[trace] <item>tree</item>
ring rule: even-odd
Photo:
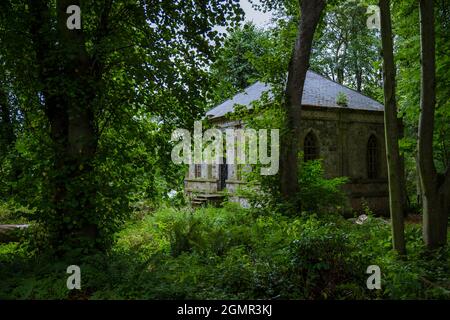
[[[423,226],[423,235],[425,243],[430,250],[445,245],[447,240],[448,213],[450,209],[450,167],[448,165],[444,174],[439,174],[436,169],[433,157],[433,140],[436,97],[436,74],[434,6],[433,1],[420,0],[420,22],[421,56],[421,90],[420,100],[421,110],[419,123],[418,142],[418,156],[420,180],[422,192]]]
[[[286,112],[285,125],[287,132],[281,143],[280,175],[281,191],[283,197],[286,202],[297,206],[299,189],[298,174],[298,157],[300,129],[302,95],[307,69],[308,71],[312,44],[316,28],[323,10],[326,4],[326,0],[313,1],[315,0],[304,0],[299,2],[301,14],[298,26],[298,35],[294,47],[288,70],[288,76],[285,94],[285,99],[284,103]]]
[[[212,99],[214,104],[220,103],[236,94],[238,92],[246,88],[261,77],[259,70],[255,67],[254,62],[262,56],[268,50],[265,46],[268,39],[268,32],[259,29],[251,23],[247,23],[232,31],[224,42],[223,46],[218,49],[214,58],[214,62],[211,66],[211,83],[213,96]]]
[[[379,66],[381,62],[379,40],[376,33],[366,27],[366,22],[367,18],[366,13],[367,8],[364,4],[350,1],[334,1],[328,3],[323,20],[319,25],[317,29],[311,59],[311,65],[313,69],[335,81],[375,98],[381,98],[381,93],[379,89],[381,86],[381,67]]]
[[[85,177],[92,175],[93,167],[93,161],[98,145],[98,133],[96,133],[93,102],[95,100],[103,72],[103,65],[100,61],[92,59],[87,52],[84,29],[71,30],[67,28],[67,8],[71,5],[80,5],[79,1],[59,0],[56,4],[56,31],[54,35],[57,44],[46,34],[51,33],[51,6],[43,1],[30,1],[30,32],[38,65],[38,78],[42,86],[42,94],[45,100],[45,113],[50,125],[50,137],[53,144],[54,163],[53,168],[55,174],[51,183],[52,189],[51,201],[53,205],[54,214],[62,219],[71,221],[84,216],[84,212],[93,212],[95,205],[91,195],[96,193],[95,185]],[[98,229],[96,224],[88,219],[80,219],[80,227],[78,231],[81,235],[94,239],[98,236]],[[57,237],[59,239],[72,232],[60,224]],[[56,77],[62,75],[64,83],[61,90],[56,89],[54,81]],[[104,17],[99,26],[99,33],[106,22]],[[110,8],[106,6],[104,10],[108,12]]]
[[[399,143],[405,160],[405,173],[410,209],[421,210],[422,206],[417,155],[417,137],[420,112],[420,35],[419,4],[411,2],[392,1],[392,16],[395,33],[395,48],[396,64],[398,69],[397,86],[397,97],[398,109],[404,124],[404,136]],[[443,173],[449,164],[450,154],[450,93],[448,89],[448,79],[450,79],[449,33],[450,17],[449,12],[450,0],[437,0],[435,4],[436,70],[436,102],[434,122],[433,156],[437,171]]]
[[[384,66],[383,71],[384,84],[385,106],[384,116],[385,128],[386,152],[388,172],[389,194],[389,199],[393,241],[393,247],[398,253],[402,255],[406,254],[406,249],[404,235],[404,224],[403,217],[404,213],[403,202],[403,187],[401,179],[403,174],[402,169],[398,143],[399,137],[399,121],[397,117],[397,110],[395,92],[396,81],[395,78],[396,71],[393,52],[390,6],[389,0],[379,0],[381,24],[381,33],[382,41]]]
[[[222,41],[223,35],[212,29],[215,25],[228,26],[241,20],[242,12],[237,1],[214,0],[197,2],[165,1],[149,4],[145,1],[122,0],[82,1],[20,1],[1,1],[0,8],[0,29],[2,33],[2,62],[6,63],[18,84],[13,94],[20,97],[24,126],[28,131],[21,134],[20,152],[27,155],[26,171],[34,173],[24,175],[31,189],[27,190],[26,205],[36,209],[35,217],[47,227],[55,245],[70,243],[80,247],[96,244],[100,248],[129,212],[133,197],[147,186],[147,193],[152,193],[156,187],[155,177],[161,172],[170,176],[170,133],[173,127],[189,125],[203,110],[207,79],[206,70],[211,60],[211,48]],[[81,7],[81,29],[69,29],[66,23],[69,16],[67,8],[74,5]]]
[[[4,152],[8,149],[15,140],[15,136],[13,128],[13,124],[11,118],[11,110],[7,92],[2,88],[0,86],[0,151],[1,149],[0,158]]]

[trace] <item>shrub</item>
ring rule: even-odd
[[[116,235],[115,245],[108,253],[81,255],[75,251],[71,256],[58,257],[36,250],[28,237],[35,237],[35,231],[26,236],[22,243],[0,244],[0,299],[251,299],[360,299],[377,298],[400,299],[448,299],[450,267],[448,261],[449,247],[433,254],[425,253],[419,226],[406,226],[408,260],[399,260],[391,249],[390,226],[385,220],[370,216],[362,226],[352,223],[338,215],[319,215],[304,213],[297,217],[288,217],[276,213],[261,215],[228,203],[225,208],[179,209],[163,208],[154,212],[150,212],[139,221],[133,220]],[[65,286],[67,265],[78,264],[82,271],[82,291],[68,291]],[[382,273],[382,290],[369,291],[366,287],[368,265],[379,265]]]
[[[339,92],[336,97],[336,103],[341,106],[345,106],[344,107],[348,106],[348,98],[346,94],[342,92]]]
[[[364,269],[360,262],[352,258],[352,248],[347,234],[337,228],[335,224],[331,223],[325,223],[314,218],[310,218],[303,224],[303,229],[298,238],[291,243],[290,248],[292,271],[296,276],[298,288],[303,291],[303,297],[307,299],[334,298],[340,298],[339,293],[340,288],[351,287],[352,284],[356,284],[357,291],[363,291],[362,285],[366,283],[362,281],[357,281],[362,279],[364,275]]]
[[[332,212],[338,210],[343,207],[346,199],[345,193],[341,190],[341,186],[349,180],[344,177],[329,179],[324,178],[324,171],[320,160],[316,160],[314,161],[310,161],[301,164],[301,168],[299,176],[299,180],[301,191],[299,195],[303,210],[318,212],[324,212],[322,211]]]

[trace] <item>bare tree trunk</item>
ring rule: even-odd
[[[298,35],[289,65],[287,85],[285,93],[285,102],[286,113],[285,124],[288,131],[282,142],[281,159],[281,190],[284,200],[297,206],[298,202],[297,198],[299,190],[298,177],[298,156],[300,132],[301,104],[304,84],[309,64],[311,50],[314,34],[322,12],[326,4],[326,0],[303,0],[300,5],[301,7],[301,15],[298,30]]]
[[[450,167],[448,167],[444,175],[439,175],[436,170],[433,155],[433,143],[434,121],[436,98],[435,54],[435,43],[434,12],[433,1],[427,0],[420,0],[421,65],[421,111],[419,123],[418,156],[420,178],[422,193],[423,225],[423,233],[424,241],[429,249],[434,249],[445,245],[447,241],[447,235],[448,215],[450,196]]]
[[[389,0],[379,0],[381,19],[381,32],[383,52],[384,69],[383,67],[384,85],[385,111],[384,110],[385,130],[386,152],[388,172],[389,188],[389,198],[393,245],[394,249],[401,255],[406,255],[406,250],[404,234],[403,195],[401,179],[402,171],[400,160],[399,145],[398,146],[399,132],[395,92],[395,68],[393,52],[390,7]]]
[[[362,71],[357,64],[356,73],[356,86],[357,91],[361,93],[362,91]]]
[[[415,157],[416,163],[416,197],[417,207],[421,207],[422,205],[422,193],[423,195],[422,189],[422,185],[420,177],[420,170],[418,157],[418,153],[416,150],[416,159]]]
[[[404,156],[400,154],[399,157],[399,162],[400,168],[399,177],[401,186],[402,196],[402,205],[404,217],[407,217],[410,206],[410,199],[408,196],[406,185],[406,177],[405,164],[405,160]],[[398,118],[398,138],[399,142],[403,137],[404,139],[404,127],[403,118]]]

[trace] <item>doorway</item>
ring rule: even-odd
[[[219,164],[219,181],[218,190],[220,191],[226,188],[226,181],[228,178],[228,167],[226,161],[226,157],[222,158],[222,162],[223,163]]]

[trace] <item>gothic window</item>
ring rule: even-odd
[[[194,170],[195,178],[201,178],[201,164],[195,164]]]
[[[370,136],[370,137],[368,141],[367,150],[367,162],[368,178],[371,179],[376,179],[378,176],[378,145],[376,137],[374,135]]]
[[[319,158],[319,153],[317,139],[313,132],[309,132],[306,136],[304,140],[304,159],[305,163],[307,161],[314,160]]]

